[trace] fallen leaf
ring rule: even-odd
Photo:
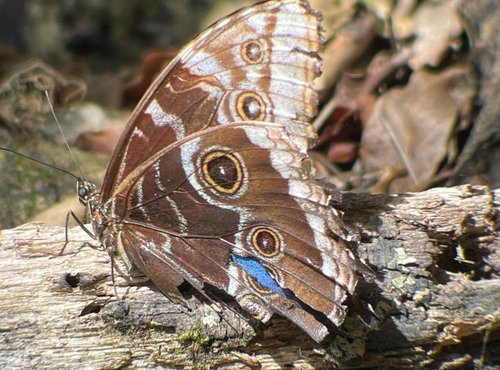
[[[414,33],[416,38],[412,46],[413,52],[413,56],[410,60],[410,66],[417,70],[426,65],[437,67],[448,53],[451,47],[455,47],[460,42],[459,37],[463,30],[463,26],[458,11],[461,0],[448,0],[438,4],[432,3],[425,3],[418,7],[414,19],[415,24]]]
[[[416,5],[417,0],[401,0],[396,3],[393,11],[391,15],[392,28],[393,36],[398,40],[402,40],[409,39],[413,35],[414,31],[415,24],[414,20],[413,15]]]
[[[328,90],[337,82],[342,72],[350,67],[362,57],[370,46],[376,35],[375,31],[377,20],[372,14],[365,12],[345,25],[336,35],[332,41],[328,43],[322,57],[324,61],[322,74],[319,78],[315,80],[315,88],[318,90]]]
[[[142,62],[139,74],[124,86],[122,93],[122,101],[124,106],[132,107],[136,105],[159,73],[162,71],[177,53],[177,49],[176,51],[155,51],[147,54]]]
[[[439,73],[433,73],[422,70],[414,73],[406,86],[393,88],[389,90],[377,100],[363,133],[360,151],[360,163],[364,171],[382,171],[388,166],[403,167],[408,171],[409,176],[394,181],[391,188],[393,192],[406,192],[421,183],[429,181],[437,172],[449,150],[449,144],[460,114],[460,108],[453,96],[453,86],[460,85],[460,81],[465,80],[470,73],[469,67],[451,67]]]

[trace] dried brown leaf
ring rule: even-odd
[[[333,37],[338,33],[340,29],[352,20],[356,12],[357,7],[356,6],[358,0],[352,0],[336,1],[334,2],[330,0],[309,0],[310,3],[313,9],[320,11],[323,17],[322,26],[324,30],[324,35],[327,40]]]
[[[363,0],[362,3],[373,13],[379,18],[384,20],[388,19],[394,6],[395,0]]]
[[[416,5],[416,0],[406,0],[402,1],[398,1],[391,15],[392,27],[392,31],[396,39],[403,40],[409,38],[413,35],[414,29],[414,19],[412,15]]]
[[[315,85],[318,90],[326,90],[332,87],[337,81],[342,72],[353,65],[366,51],[371,44],[376,35],[375,31],[377,20],[371,13],[364,13],[349,23],[338,32],[333,40],[327,44],[326,48],[322,56],[324,60],[322,75],[315,81]]]
[[[434,73],[423,71],[416,72],[405,87],[392,89],[378,99],[373,109],[372,114],[364,130],[360,152],[362,168],[366,171],[382,171],[388,166],[405,167],[410,176],[395,181],[391,190],[395,192],[407,191],[419,184],[429,181],[437,172],[440,165],[449,151],[449,145],[456,124],[461,111],[459,104],[454,98],[453,87],[460,85],[460,81],[467,80],[470,72],[469,68],[463,67],[452,67],[440,73]]]
[[[172,50],[170,51],[154,51],[147,54],[142,61],[140,70],[137,76],[136,76],[123,87],[122,96],[122,101],[123,105],[133,107],[136,105],[159,73],[167,66],[170,61],[174,58],[178,51],[176,50]]]
[[[416,70],[421,68],[426,65],[433,66],[438,66],[443,59],[447,54],[450,48],[456,47],[459,42],[459,37],[463,30],[462,22],[458,12],[461,0],[448,0],[438,4],[428,3],[422,5],[418,8],[414,17],[415,26],[414,31],[416,39],[412,46],[413,56],[410,61],[410,65]]]

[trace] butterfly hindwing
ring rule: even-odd
[[[144,164],[129,187],[122,188],[127,206],[123,217],[124,231],[141,235],[142,241],[126,242],[131,236],[123,237],[124,250],[134,249],[140,260],[139,265],[164,265],[177,271],[190,283],[201,288],[206,283],[228,292],[244,305],[253,302],[249,309],[254,311],[258,301],[269,317],[274,311],[288,316],[285,307],[293,307],[293,321],[300,325],[302,319],[315,325],[304,329],[315,337],[325,334],[325,326],[300,306],[322,314],[327,321],[338,324],[343,321],[345,310],[342,304],[348,294],[352,293],[357,280],[354,270],[346,267],[354,262],[354,257],[346,248],[339,248],[335,240],[329,237],[333,232],[328,226],[328,219],[332,222],[338,221],[335,213],[328,205],[328,198],[321,187],[315,185],[304,152],[307,147],[307,139],[298,137],[292,138],[282,124],[252,123],[235,123],[229,127],[218,127],[195,134],[171,145]],[[174,181],[160,174],[169,170],[178,174]],[[147,234],[159,234],[152,243]],[[227,175],[218,178],[223,171]]]

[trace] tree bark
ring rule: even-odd
[[[392,196],[346,193],[343,200],[344,220],[355,242],[354,249],[378,273],[375,281],[363,281],[359,287],[359,296],[372,305],[381,322],[376,329],[365,327],[356,315],[350,314],[339,332],[319,345],[284,319],[276,317],[268,325],[255,329],[230,308],[214,303],[199,303],[193,297],[188,308],[171,302],[149,285],[129,282],[122,274],[115,273],[115,285],[111,280],[111,266],[108,254],[91,247],[92,240],[79,228],[70,229],[70,243],[62,255],[58,255],[64,243],[64,229],[39,223],[28,224],[0,233],[0,368],[84,368],[93,369],[161,367],[170,368],[278,368],[295,366],[302,369],[339,367],[352,369],[371,368],[494,368],[500,365],[500,281],[498,273],[500,269],[500,190],[492,191],[482,186],[460,186]]]

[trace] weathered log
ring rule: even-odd
[[[345,193],[343,204],[346,225],[357,242],[356,251],[377,273],[378,279],[360,284],[359,295],[371,303],[382,322],[377,329],[369,329],[352,313],[338,332],[321,344],[317,344],[283,318],[276,318],[263,328],[254,329],[239,315],[214,303],[199,303],[193,298],[189,309],[169,301],[149,285],[132,285],[119,274],[115,274],[117,295],[124,301],[117,300],[111,280],[110,258],[107,253],[91,248],[89,243],[96,243],[78,228],[70,229],[71,242],[62,256],[57,256],[64,243],[64,229],[34,222],[0,233],[0,368],[144,368],[149,367],[182,368],[275,368],[295,366],[301,368],[330,368],[338,364],[343,368],[493,368],[500,365],[500,281],[498,273],[500,269],[500,191],[478,186],[461,186],[390,196]]]

